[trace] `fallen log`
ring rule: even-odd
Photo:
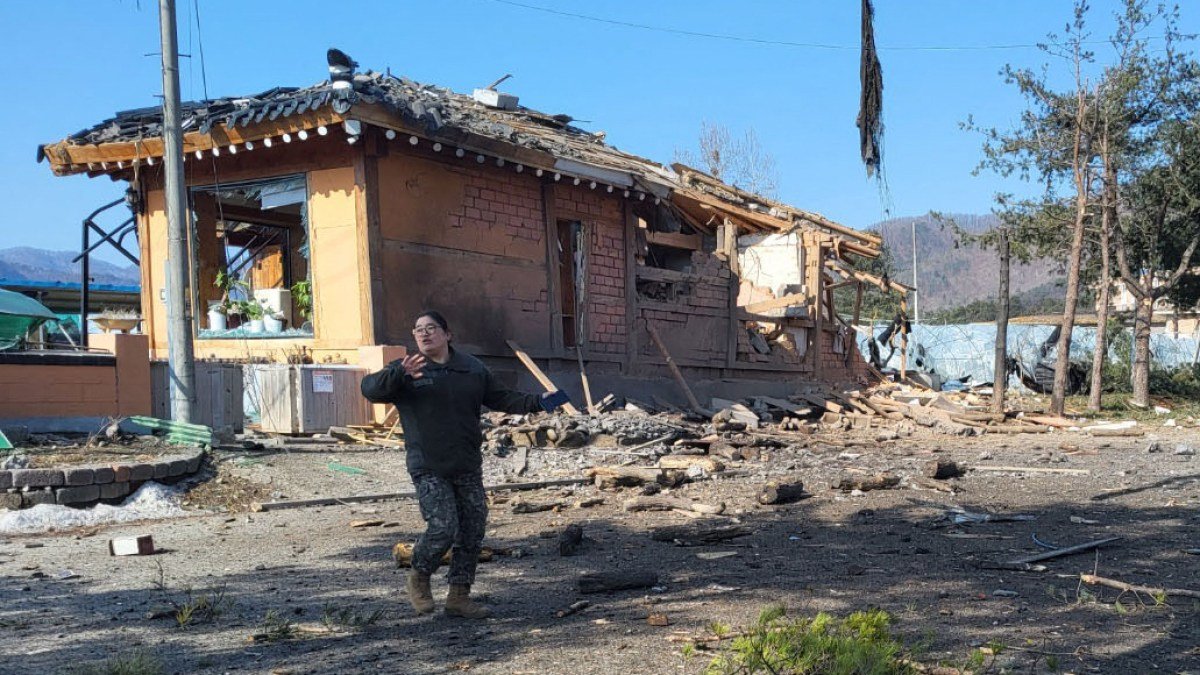
[[[777,481],[771,481],[762,486],[757,496],[757,500],[760,504],[769,505],[787,504],[803,499],[807,494],[801,481],[789,483]]]
[[[512,504],[511,511],[514,514],[530,514],[543,512],[560,510],[566,507],[564,503],[559,501],[544,503],[527,502],[519,500]]]
[[[580,576],[577,581],[578,590],[582,593],[587,594],[646,588],[652,587],[658,583],[658,573],[651,571],[643,571],[635,570],[629,571],[588,573]]]
[[[990,433],[1012,434],[1033,433],[1048,433],[1051,427],[1045,426],[1021,425],[1004,425],[994,424],[983,427]]]
[[[262,503],[256,502],[251,504],[250,511],[259,512],[298,508],[340,505],[368,502],[416,498],[416,492],[386,493],[300,500],[269,502]],[[501,484],[484,487],[486,492],[534,490],[549,487],[586,484],[592,479],[584,478],[554,479],[534,482]]]
[[[949,460],[931,460],[924,465],[923,472],[924,477],[940,480],[958,477],[964,474],[965,470],[958,464]]]
[[[1200,591],[1195,590],[1172,588],[1158,588],[1131,584],[1091,574],[1081,574],[1080,578],[1082,582],[1093,585],[1101,585],[1128,592],[1143,593],[1153,596],[1169,596],[1196,598],[1200,598]]]
[[[557,611],[554,615],[558,618],[563,618],[572,615],[590,607],[591,603],[588,601],[577,601],[565,609]]]
[[[672,510],[711,515],[717,515],[724,512],[726,504],[720,503],[713,505],[694,502],[679,498],[666,496],[641,496],[627,500],[623,506],[624,510],[632,512],[645,511],[668,511]]]
[[[559,556],[569,556],[575,554],[582,545],[583,537],[583,532],[582,527],[578,524],[570,524],[559,534],[558,541]]]
[[[880,473],[872,476],[845,476],[831,484],[831,488],[848,492],[854,490],[867,491],[892,488],[898,486],[901,478],[892,474]]]
[[[729,525],[705,523],[691,525],[662,527],[651,530],[650,536],[653,541],[670,542],[683,546],[692,546],[716,543],[751,534],[750,528],[739,525]]]

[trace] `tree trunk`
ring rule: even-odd
[[[1001,227],[999,242],[1000,274],[994,362],[992,411],[1000,414],[1004,413],[1006,388],[1008,378],[1007,361],[1007,331],[1010,308],[1010,252],[1008,230],[1007,225]]]
[[[1082,187],[1076,201],[1076,215],[1069,257],[1068,275],[1065,293],[1061,332],[1057,345],[1057,354],[1050,412],[1055,415],[1062,415],[1065,407],[1066,388],[1068,383],[1072,334],[1075,323],[1084,235],[1084,224],[1086,216],[1086,193]]]
[[[1154,298],[1152,294],[1148,294],[1139,300],[1135,314],[1134,329],[1134,349],[1132,371],[1133,404],[1142,407],[1149,407],[1150,341]]]
[[[1089,394],[1088,411],[1099,412],[1102,405],[1103,369],[1107,361],[1107,324],[1109,312],[1111,281],[1110,237],[1115,224],[1116,207],[1115,202],[1116,168],[1111,162],[1105,147],[1104,203],[1102,207],[1100,237],[1101,269],[1099,283],[1099,296],[1097,306],[1097,325]]]

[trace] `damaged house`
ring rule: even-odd
[[[524,376],[509,341],[519,345],[567,390],[578,396],[581,361],[596,392],[681,398],[668,372],[667,352],[699,395],[784,392],[805,381],[856,381],[870,376],[849,327],[831,307],[834,287],[870,284],[903,292],[905,287],[851,269],[853,259],[879,255],[880,239],[811,213],[747,193],[684,165],[664,166],[621,151],[562,116],[521,107],[516,97],[488,88],[466,95],[388,75],[331,69],[331,79],[315,85],[185,104],[182,113],[190,214],[191,302],[197,359],[359,364],[363,346],[409,344],[412,320],[421,308],[438,308],[449,317],[458,344],[503,371]],[[154,107],[125,112],[38,150],[56,175],[84,174],[128,181],[141,253],[142,311],[153,359],[167,358],[166,287],[167,222],[163,190],[161,109]],[[255,314],[265,314],[283,325],[283,330],[260,331]]]

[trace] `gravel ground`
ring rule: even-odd
[[[620,504],[637,490],[602,492],[591,486],[520,492],[520,500],[534,503],[604,497],[600,506],[526,514],[512,514],[513,493],[496,495],[486,544],[520,551],[481,566],[477,589],[497,615],[480,622],[413,615],[402,592],[403,576],[389,557],[392,543],[413,540],[422,528],[414,502],[397,501],[253,513],[243,510],[252,501],[355,495],[409,490],[402,453],[304,444],[261,452],[217,453],[208,480],[190,492],[191,518],[0,539],[0,673],[67,672],[78,665],[146,650],[173,673],[581,673],[696,673],[706,657],[684,658],[669,637],[679,630],[699,637],[713,621],[745,626],[769,603],[784,602],[793,616],[881,607],[894,615],[896,632],[911,644],[928,640],[922,662],[963,662],[972,648],[994,641],[1006,645],[996,665],[1019,672],[1044,672],[1051,652],[1064,672],[1200,673],[1200,601],[1124,594],[1078,583],[1083,571],[1148,586],[1200,589],[1200,465],[1194,455],[1174,453],[1197,445],[1195,429],[1165,429],[1142,438],[1094,438],[1073,433],[965,438],[924,434],[878,443],[876,433],[833,435],[834,446],[810,439],[731,466],[739,475],[687,483],[672,494],[727,506],[726,514],[754,532],[722,546],[684,547],[649,540],[649,527],[693,522],[677,513],[625,513]],[[973,471],[954,481],[958,494],[905,488],[846,494],[829,490],[829,481],[852,469],[916,475],[930,458],[952,459],[971,467],[998,465],[1085,469],[1089,474]],[[611,452],[533,449],[519,478],[515,452],[487,457],[488,482],[578,476],[585,467],[627,458]],[[982,570],[978,563],[1037,553],[1032,536],[1063,546],[1114,535],[1124,539],[1097,551],[1047,561],[1045,572]],[[653,589],[582,597],[574,588],[580,573],[637,569],[658,571],[661,585]],[[763,507],[753,500],[763,479],[784,476],[802,479],[813,496],[790,506]],[[222,596],[220,616],[182,628],[163,608],[186,601],[191,598]],[[163,553],[144,557],[109,558],[108,538],[150,533]],[[955,526],[944,517],[950,508],[1036,516],[1035,520]],[[559,558],[554,535],[568,523],[581,523],[587,539],[579,555]],[[291,639],[255,641],[269,613],[299,629]],[[593,606],[564,619],[554,613],[583,598]],[[670,626],[651,626],[645,620],[650,612],[667,614]],[[382,526],[350,528],[351,520],[383,520]],[[350,625],[377,614],[369,626]],[[434,597],[445,593],[439,576]]]

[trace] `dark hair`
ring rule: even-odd
[[[433,310],[427,310],[420,313],[416,318],[416,320],[420,320],[421,318],[428,317],[441,327],[443,331],[449,332],[449,327],[447,321],[440,312]]]

